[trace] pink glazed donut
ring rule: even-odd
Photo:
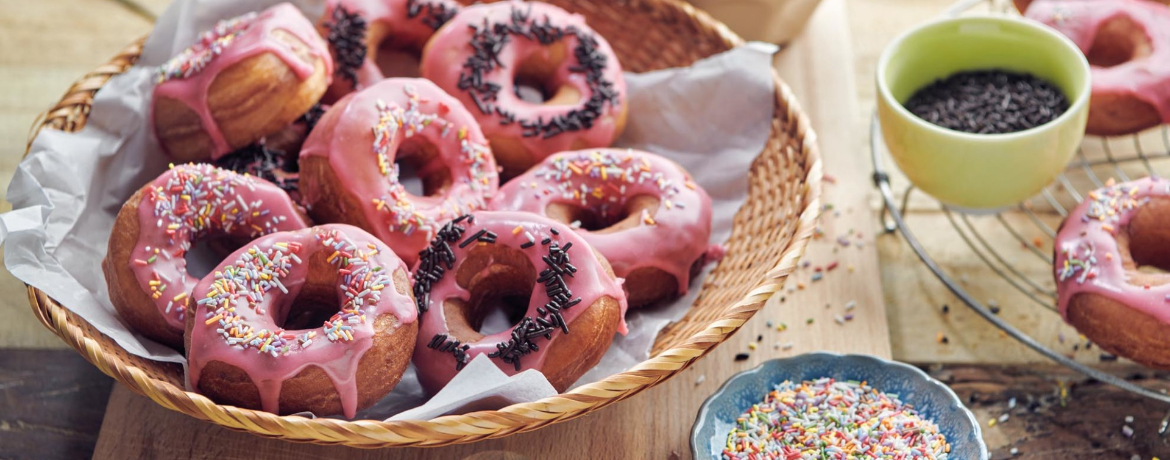
[[[315,219],[324,222],[343,222],[363,228],[388,244],[398,256],[412,264],[443,222],[486,206],[486,198],[496,194],[499,179],[494,160],[483,136],[470,113],[456,100],[427,80],[391,78],[349,95],[330,108],[303,144],[300,159],[300,184],[302,196]],[[400,180],[399,162],[412,167],[423,183],[424,196],[409,193]]]
[[[422,76],[460,99],[474,114],[489,142],[506,179],[518,175],[552,153],[569,150],[610,146],[624,129],[627,110],[626,87],[618,59],[606,41],[586,25],[583,17],[544,3],[534,2],[501,2],[467,7],[436,33],[424,50],[421,67]],[[544,103],[527,102],[520,97],[517,82],[537,87],[543,94]]]
[[[1170,123],[1170,9],[1166,5],[1144,0],[1038,0],[1029,4],[1018,4],[1026,9],[1026,17],[1042,22],[1068,36],[1087,57],[1092,67],[1092,91],[1086,132],[1106,136],[1134,133],[1164,123]]]
[[[186,329],[189,386],[219,403],[283,414],[309,411],[319,416],[343,414],[348,418],[384,397],[398,383],[409,362],[418,329],[417,314],[410,293],[408,267],[382,243],[361,229],[345,225],[325,225],[293,232],[279,232],[259,238],[234,253],[195,287]]]
[[[406,51],[419,57],[425,44],[437,30],[459,11],[459,5],[451,0],[328,0],[319,28],[320,32],[328,41],[336,66],[335,79],[326,96],[327,100],[335,100],[354,90],[359,90],[378,82],[386,77],[375,62],[380,50]]]
[[[1139,270],[1143,266],[1166,268],[1170,266],[1170,181],[1158,178],[1147,178],[1121,184],[1111,184],[1089,193],[1083,202],[1068,215],[1061,227],[1054,243],[1055,276],[1059,309],[1065,320],[1103,349],[1151,367],[1170,370],[1170,275]]]
[[[176,348],[181,347],[186,308],[191,301],[190,294],[198,279],[188,274],[185,256],[195,242],[202,239],[227,238],[250,240],[268,233],[306,228],[309,224],[287,194],[272,183],[203,164],[191,164],[174,167],[143,187],[124,204],[116,218],[102,266],[106,277],[111,300],[122,319],[141,334]]]
[[[153,129],[162,148],[177,162],[213,160],[283,129],[315,105],[327,89],[333,70],[333,64],[326,45],[309,21],[292,4],[282,3],[258,13],[250,13],[218,23],[213,30],[205,32],[198,42],[161,66],[151,103]]]
[[[571,226],[596,250],[608,260],[617,276],[625,279],[624,285],[631,307],[642,306],[687,293],[692,273],[704,263],[709,247],[712,219],[711,200],[704,190],[697,186],[681,166],[665,158],[645,152],[619,149],[593,149],[554,154],[524,174],[508,182],[492,202],[493,209],[523,211],[540,214]]]
[[[605,259],[566,226],[530,213],[486,211],[465,215],[445,224],[414,266],[414,295],[423,319],[413,359],[422,387],[433,394],[447,384],[473,358],[484,353],[509,376],[526,369],[539,369],[557,391],[564,391],[584,373],[598,363],[613,340],[615,332],[626,333],[624,318],[627,298]],[[507,330],[487,335],[479,332],[487,314],[498,308],[519,319]]]

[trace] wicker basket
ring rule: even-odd
[[[37,289],[28,286],[31,307],[42,323],[106,374],[169,409],[238,430],[295,441],[367,447],[404,446],[437,446],[495,438],[532,430],[589,413],[633,395],[670,378],[733,334],[779,289],[798,262],[813,234],[819,207],[821,165],[812,130],[788,87],[777,78],[773,130],[765,148],[752,163],[749,178],[749,198],[736,215],[725,257],[707,279],[688,316],[660,333],[651,358],[627,371],[540,401],[512,405],[497,411],[484,411],[423,421],[351,421],[280,416],[265,412],[219,405],[201,395],[184,391],[181,366],[131,356],[111,339]],[[701,58],[730,49],[743,41],[709,16],[678,0],[545,0],[584,15],[593,28],[608,39],[626,70],[637,72],[688,65]],[[86,122],[94,93],[111,77],[133,65],[141,51],[141,39],[73,85],[60,102],[46,113],[34,129],[80,130]]]

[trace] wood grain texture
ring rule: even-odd
[[[931,375],[949,384],[975,413],[982,426],[993,459],[1049,460],[1094,459],[1167,458],[1170,454],[1170,443],[1155,433],[1165,408],[1116,388],[1093,381],[1055,365],[989,365],[955,364],[928,369]],[[174,414],[118,385],[110,399],[110,406],[125,409],[108,414],[103,430],[121,429],[124,435],[116,437],[103,435],[96,446],[95,459],[148,458],[231,458],[255,456],[295,459],[341,458],[360,460],[407,458],[434,459],[516,460],[544,458],[690,458],[686,446],[668,449],[658,448],[651,430],[663,429],[668,423],[639,426],[637,422],[613,417],[618,427],[635,432],[627,436],[607,437],[618,431],[606,431],[603,438],[591,436],[588,423],[570,422],[529,434],[453,448],[389,450],[370,450],[297,444],[259,438]],[[1166,391],[1168,375],[1128,365],[1110,366],[1109,371],[1148,388]],[[616,407],[605,410],[589,418],[612,417],[614,410],[651,395],[654,390]],[[645,418],[664,422],[668,415],[657,412]],[[1124,425],[1134,430],[1131,437],[1123,433]],[[565,430],[580,423],[582,427]],[[689,425],[690,419],[679,422]]]
[[[71,350],[1,350],[0,355],[0,459],[24,459],[87,458],[92,455],[110,391],[114,382]]]
[[[1142,459],[1170,457],[1170,440],[1157,435],[1158,427],[1166,409],[1164,405],[1150,404],[1147,399],[1095,381],[1056,365],[1017,365],[1001,366],[957,364],[930,370],[931,375],[948,384],[968,405],[982,425],[985,439],[994,459],[1015,458],[1031,460],[1098,459],[1129,459],[1135,455]],[[1170,389],[1165,372],[1157,372],[1131,365],[1112,365],[1107,370],[1142,386],[1161,391]],[[1134,431],[1131,437],[1122,432],[1126,425]],[[1009,403],[1013,398],[1016,402],[1014,409]]]
[[[1008,458],[1014,446],[1020,459],[1117,458],[1168,456],[1170,444],[1154,435],[1164,408],[1055,366],[946,365],[928,369],[933,376],[949,384],[975,412],[995,458]],[[0,458],[17,459],[87,458],[94,450],[96,434],[113,382],[68,350],[2,350],[0,360]],[[108,400],[140,418],[120,425],[130,431],[120,438],[104,437],[97,458],[230,458],[248,452],[216,446],[236,444],[236,439],[261,449],[293,458],[382,458],[387,452],[300,445],[256,438],[184,417],[171,424],[176,415],[119,387]],[[1114,365],[1108,370],[1149,388],[1165,390],[1167,375],[1128,365]],[[480,442],[483,449],[465,457],[479,460],[541,458],[506,449],[513,446],[488,446]],[[147,428],[151,420],[163,418],[173,430],[166,435]],[[421,458],[443,458],[443,449],[409,451],[422,454]],[[1126,438],[1121,427],[1129,425],[1135,434]],[[1062,406],[1060,388],[1068,390]],[[1009,409],[1008,401],[1015,397],[1017,406]],[[586,442],[586,436],[564,442]],[[1004,422],[997,421],[1006,413],[1010,417]]]
[[[515,453],[534,458],[617,458],[632,452],[644,452],[648,458],[690,458],[688,434],[700,403],[733,373],[752,367],[765,359],[815,350],[858,352],[889,356],[888,332],[882,306],[875,247],[871,245],[841,247],[830,237],[811,244],[808,257],[821,261],[838,260],[839,267],[819,282],[810,281],[815,265],[800,271],[790,283],[804,284],[804,290],[793,287],[782,303],[778,295],[736,335],[678,376],[631,399],[575,420],[532,432],[473,444],[423,450],[415,449],[360,451],[347,448],[297,445],[239,434],[156,407],[143,407],[142,399],[120,389],[112,397],[95,458],[154,457],[184,456],[192,452],[219,456],[261,452],[268,456],[302,458],[321,456],[343,456],[354,458],[463,458],[478,452],[476,458],[492,458],[490,452]],[[839,166],[828,171],[842,180],[825,190],[831,200],[854,211],[825,219],[826,234],[858,228],[870,239],[877,218],[864,206],[865,164],[851,159],[859,153],[849,148],[855,141],[847,125],[851,122],[832,114],[856,112],[852,96],[852,73],[848,71],[851,54],[847,35],[839,34],[845,27],[844,0],[829,0],[821,9],[804,36],[778,56],[777,67],[802,101],[818,100],[810,110],[814,129],[840,133],[820,141],[827,163]],[[839,325],[833,317],[845,315],[844,305],[851,300],[857,300],[853,320]],[[843,90],[827,95],[817,91],[818,85],[832,85]],[[774,327],[782,322],[790,326],[786,332],[777,332]],[[750,351],[748,359],[735,361],[735,354]],[[157,441],[166,432],[167,442]]]

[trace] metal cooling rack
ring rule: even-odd
[[[1052,253],[1040,248],[1051,248],[1058,224],[1089,191],[1103,186],[1109,180],[1124,181],[1152,175],[1170,177],[1170,125],[1130,136],[1110,138],[1086,137],[1067,169],[1038,194],[1013,207],[995,212],[974,214],[952,209],[923,193],[914,202],[916,206],[938,206],[954,229],[953,241],[970,249],[982,263],[1028,299],[1022,307],[1038,308],[1051,315],[1057,315],[1055,286],[1052,277]],[[1161,402],[1170,403],[1170,395],[1147,389],[1068,357],[1044,345],[996,314],[964,287],[963,276],[950,273],[936,262],[908,224],[906,210],[916,189],[908,184],[898,199],[890,176],[897,166],[889,158],[875,112],[871,126],[871,146],[874,171],[873,179],[883,198],[882,226],[887,233],[899,232],[920,259],[948,289],[963,301],[976,313],[1014,339],[1054,361],[1100,381]],[[946,11],[947,17],[973,13],[1018,14],[1009,0],[962,0]],[[1159,433],[1164,436],[1170,431],[1170,412],[1161,422]],[[998,247],[994,242],[1015,241],[1028,250],[1022,252],[1018,246]],[[1030,235],[1044,235],[1030,239]]]

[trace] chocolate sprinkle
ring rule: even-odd
[[[444,225],[436,234],[430,245],[419,253],[419,266],[415,274],[415,282],[413,289],[419,314],[423,314],[428,310],[429,302],[429,295],[433,283],[441,279],[447,270],[453,269],[455,261],[455,256],[450,244],[459,241],[465,230],[459,223],[471,219],[469,215],[465,215]]]
[[[323,116],[325,112],[325,108],[319,103],[313,105],[310,109],[296,121],[304,124],[306,128],[305,131],[306,135],[312,131]],[[293,162],[293,168],[287,170],[291,172],[297,172],[300,166]]]
[[[498,114],[502,125],[519,122],[525,137],[539,136],[546,139],[565,132],[587,130],[603,114],[606,104],[618,105],[618,95],[612,81],[605,79],[604,72],[607,67],[607,56],[599,51],[599,43],[593,35],[570,27],[562,28],[552,24],[547,14],[539,21],[531,20],[531,7],[525,10],[513,8],[508,22],[488,23],[486,18],[482,26],[471,26],[474,31],[470,44],[474,51],[465,62],[457,85],[458,89],[468,92],[475,106],[485,115]],[[569,68],[570,72],[583,74],[589,88],[590,96],[583,106],[545,120],[539,117],[534,120],[517,119],[515,114],[495,105],[500,85],[486,81],[484,75],[504,66],[498,56],[514,36],[535,41],[546,46],[562,40],[569,35],[576,36],[578,44],[573,51],[576,64]]]
[[[921,88],[906,102],[905,107],[917,116],[933,124],[953,130],[981,134],[995,134],[1016,132],[1042,125],[1057,118],[1069,108],[1069,102],[1065,95],[1051,83],[1030,74],[1014,73],[1001,70],[985,70],[958,73]]]
[[[281,151],[267,148],[262,141],[249,145],[226,155],[216,161],[216,166],[243,174],[249,174],[273,183],[287,192],[296,192],[299,188],[299,180],[294,177],[280,178],[274,172],[280,170],[288,172],[295,172],[297,161],[289,161],[285,153]]]
[[[422,23],[427,26],[435,30],[439,29],[443,25],[451,19],[458,12],[458,8],[444,3],[425,0],[407,0],[407,17],[413,19],[422,14]]]
[[[557,329],[561,329],[563,333],[568,334],[569,330],[561,312],[580,303],[582,299],[573,297],[564,277],[572,277],[576,269],[572,266],[567,250],[571,243],[562,248],[556,243],[551,243],[548,247],[549,254],[541,257],[547,266],[539,275],[536,282],[544,284],[549,301],[542,307],[537,307],[538,317],[526,317],[513,329],[510,339],[497,344],[497,351],[487,355],[491,358],[500,357],[503,362],[513,364],[516,370],[520,370],[521,366],[520,360],[523,356],[539,349],[539,345],[532,340],[543,335],[546,339],[551,339],[552,332]]]
[[[734,358],[734,360],[738,362],[741,361],[747,360],[750,356],[749,354],[745,353],[737,353]]]
[[[565,278],[571,278],[577,270],[571,263],[568,251],[572,244],[568,243],[563,247],[551,241],[547,244],[548,254],[541,257],[547,267],[541,271],[536,282],[543,284],[549,301],[537,310],[539,316],[523,318],[513,329],[509,339],[496,345],[497,350],[489,354],[489,358],[499,358],[506,363],[513,364],[518,371],[521,367],[520,361],[523,356],[540,349],[535,339],[542,336],[549,340],[557,328],[568,335],[569,329],[562,312],[580,303],[582,298],[574,298]],[[470,215],[464,215],[444,225],[438,232],[428,247],[419,253],[420,261],[414,275],[415,281],[413,290],[420,315],[428,310],[430,292],[434,283],[441,279],[447,272],[454,269],[456,258],[450,244],[464,240],[457,247],[463,248],[477,241],[493,244],[499,235],[482,228],[464,239],[466,227],[459,225],[465,221],[474,225],[474,218]],[[468,360],[466,353],[469,347],[443,334],[436,334],[426,346],[441,352],[451,352],[456,358],[456,369],[461,370]],[[528,242],[522,248],[532,247],[534,243]]]
[[[435,349],[441,352],[448,352],[452,353],[456,361],[456,370],[459,371],[469,362],[469,357],[466,352],[471,347],[465,344],[461,344],[459,340],[451,339],[445,334],[436,334],[427,345],[428,348]]]
[[[336,68],[335,73],[338,77],[346,79],[356,85],[356,72],[363,64],[367,54],[366,35],[368,26],[366,21],[358,12],[351,13],[343,6],[339,5],[333,10],[332,17],[325,24],[328,31],[327,40],[333,52]]]

